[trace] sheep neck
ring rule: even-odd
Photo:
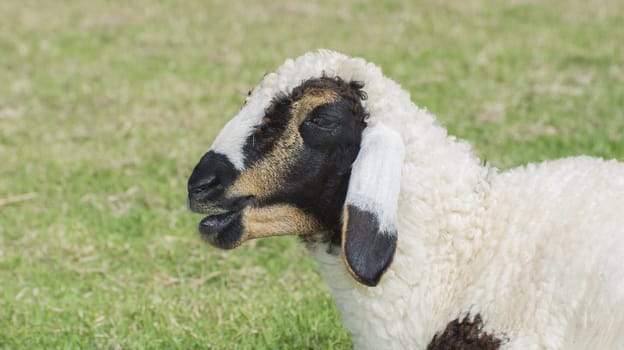
[[[456,310],[445,309],[454,297],[455,279],[463,273],[457,267],[470,265],[470,260],[480,248],[483,237],[482,213],[483,203],[489,188],[489,177],[496,171],[483,165],[472,152],[469,144],[447,135],[446,130],[439,126],[431,116],[427,115],[401,128],[407,152],[401,182],[401,196],[399,201],[398,246],[394,261],[377,287],[370,288],[359,284],[349,275],[339,256],[329,254],[326,245],[309,245],[311,256],[318,262],[322,276],[331,289],[336,303],[357,346],[360,335],[371,330],[365,324],[366,319],[384,317],[378,313],[395,314],[417,321],[418,326],[410,328],[409,332],[423,343],[414,344],[416,348],[424,348],[433,335],[443,327]]]

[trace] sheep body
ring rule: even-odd
[[[503,349],[557,349],[622,348],[624,284],[622,229],[624,222],[619,210],[624,204],[624,180],[612,175],[624,172],[623,164],[581,157],[528,166],[497,174],[489,172],[483,182],[452,183],[452,174],[472,172],[463,166],[425,182],[418,167],[404,170],[399,214],[399,241],[395,260],[378,286],[371,289],[357,284],[345,271],[339,258],[324,253],[321,247],[313,247],[311,251],[332,291],[357,348],[424,349],[434,333],[443,330],[449,321],[461,317],[467,312],[481,315],[485,323],[485,330],[507,340]],[[421,177],[423,182],[416,184],[410,182],[412,171],[414,177]]]
[[[619,214],[624,206],[624,164],[585,157],[569,158],[500,172],[481,163],[467,143],[449,136],[431,114],[411,103],[409,94],[372,64],[329,51],[318,51],[287,61],[274,73],[267,74],[248,99],[246,108],[225,127],[248,136],[274,95],[289,93],[304,80],[323,76],[362,81],[369,99],[362,103],[370,114],[368,125],[383,123],[400,134],[405,150],[398,207],[398,243],[394,261],[376,287],[367,287],[355,281],[346,269],[340,256],[328,252],[326,244],[316,243],[308,245],[311,255],[319,264],[322,275],[331,288],[336,303],[357,349],[423,349],[452,320],[479,313],[484,325],[483,331],[502,339],[502,349],[607,349],[624,348],[624,266],[620,263],[624,253],[624,215]],[[212,147],[229,157],[238,168],[242,167],[241,145],[232,143],[232,139],[218,138]]]

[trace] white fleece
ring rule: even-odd
[[[357,349],[424,349],[436,333],[442,331],[449,322],[468,313],[480,314],[485,323],[484,330],[505,340],[504,349],[624,349],[624,164],[585,157],[571,158],[518,168],[499,173],[494,169],[482,165],[467,143],[448,135],[431,114],[413,104],[408,93],[397,84],[384,76],[379,68],[363,60],[328,51],[319,51],[288,60],[274,73],[268,74],[254,91],[239,115],[227,125],[242,135],[249,135],[272,97],[281,92],[289,93],[304,80],[325,75],[364,82],[368,98],[364,103],[372,124],[381,122],[399,134],[405,149],[398,206],[398,246],[394,260],[377,287],[366,287],[355,281],[347,271],[341,257],[328,254],[325,245],[311,246],[310,253],[319,264],[324,279],[331,287],[335,301]],[[237,167],[242,167],[242,144],[231,145],[218,137],[213,146],[229,156]]]

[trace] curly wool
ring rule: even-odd
[[[451,321],[469,314],[480,315],[486,332],[503,340],[502,349],[624,349],[624,214],[624,164],[584,156],[530,165],[502,172],[484,165],[473,153],[469,144],[448,135],[431,114],[413,104],[408,93],[393,81],[383,76],[379,68],[358,58],[352,58],[330,51],[319,51],[286,61],[276,72],[266,75],[247,103],[259,106],[250,110],[263,111],[271,96],[287,93],[307,79],[327,76],[363,82],[368,98],[363,104],[369,114],[369,126],[381,121],[400,134],[406,151],[402,172],[398,210],[398,246],[393,263],[375,288],[363,286],[350,276],[339,256],[329,254],[325,245],[310,246],[310,253],[318,263],[357,349],[424,349]],[[236,161],[237,154],[227,140],[221,140],[223,151]],[[259,115],[248,116],[250,126]]]

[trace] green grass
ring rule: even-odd
[[[229,1],[51,1],[0,1],[0,301],[0,349],[193,349],[350,348],[350,342],[329,294],[303,247],[294,238],[276,238],[253,242],[233,251],[219,251],[202,243],[195,232],[198,218],[185,209],[185,182],[194,165],[226,120],[236,113],[247,91],[286,58],[322,47],[364,57],[382,66],[385,73],[409,89],[415,102],[434,112],[453,135],[470,140],[481,157],[502,168],[533,161],[578,154],[624,159],[624,13],[617,1],[510,1],[402,1],[322,1],[300,5],[284,1],[233,2]]]

